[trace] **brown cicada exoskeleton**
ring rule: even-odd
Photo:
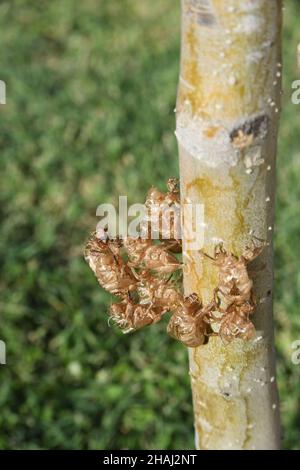
[[[122,297],[126,296],[128,292],[136,289],[137,284],[137,280],[131,270],[123,260],[118,251],[118,246],[121,247],[120,241],[100,240],[94,232],[87,244],[84,255],[87,262],[94,273],[99,283],[104,289],[113,294]]]
[[[239,338],[246,341],[251,340],[254,336],[255,332],[255,328],[249,317],[254,311],[254,306],[249,302],[245,302],[244,304],[240,305],[233,304],[229,307],[228,307],[220,321],[219,335],[223,341],[226,343],[230,342],[236,338]]]
[[[180,292],[176,287],[174,283],[170,281],[152,276],[148,271],[144,270],[138,274],[139,279],[138,288],[137,290],[140,298],[140,303],[144,305],[149,305],[150,304],[163,309],[163,312],[170,311],[174,310],[183,297]]]
[[[206,306],[204,306],[198,296],[194,293],[184,298],[181,303],[176,309],[169,322],[167,329],[168,334],[181,342],[187,346],[192,348],[197,347],[205,343],[206,339],[212,334],[211,326],[212,320],[212,312],[217,308],[215,301],[213,301]]]
[[[128,265],[135,268],[145,268],[156,271],[159,274],[170,274],[181,268],[181,264],[176,257],[167,251],[166,247],[161,244],[152,244],[152,240],[132,237],[127,237],[124,241],[124,247],[126,248],[129,259]]]
[[[135,304],[130,298],[119,303],[112,304],[110,308],[110,317],[114,322],[124,333],[128,333],[139,329],[151,324],[158,323],[156,322],[160,321],[163,313],[162,309],[148,305]]]
[[[180,203],[179,181],[174,178],[170,178],[167,183],[168,192],[164,193],[153,187],[149,190],[145,204],[148,211],[146,222],[147,230],[153,235],[154,233],[154,238],[158,238],[163,241],[168,250],[175,252],[182,252],[181,235],[181,226]]]
[[[168,192],[165,193],[158,190],[157,188],[153,187],[148,191],[147,197],[145,205],[148,207],[155,206],[159,210],[159,206],[166,203],[169,207],[173,204],[180,204],[180,199],[179,180],[175,178],[168,178],[167,184]]]
[[[253,282],[249,275],[248,268],[248,264],[260,255],[263,250],[265,245],[259,247],[247,248],[240,257],[235,256],[234,254],[226,251],[221,243],[215,247],[214,254],[214,258],[207,255],[219,269],[218,281],[219,279],[218,290],[224,298],[225,304],[228,306],[233,303],[241,305],[245,302],[250,302],[255,303],[253,292]]]

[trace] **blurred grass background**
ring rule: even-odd
[[[178,175],[174,112],[179,61],[179,3],[172,0],[50,0],[9,0],[0,3],[0,78],[7,83],[7,104],[1,107],[1,179],[0,204],[1,224],[0,255],[2,274],[0,284],[1,304],[0,337],[7,343],[7,366],[0,366],[0,449],[7,449],[127,449],[193,449],[193,415],[185,349],[165,335],[163,323],[131,336],[124,336],[107,325],[106,312],[110,299],[99,287],[81,256],[86,236],[96,223],[95,209],[102,202],[117,202],[118,195],[127,194],[130,202],[142,202],[147,189],[153,182],[161,186],[169,175]],[[278,163],[277,219],[275,235],[276,257],[276,338],[285,448],[300,449],[300,367],[291,364],[291,343],[300,337],[300,278],[299,259],[300,227],[300,119],[300,106],[291,105],[291,82],[299,77],[296,65],[296,48],[299,38],[300,0],[287,0],[285,12],[284,48],[284,108],[281,126]]]

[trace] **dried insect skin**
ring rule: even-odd
[[[140,238],[128,237],[124,239],[124,246],[127,252],[129,260],[132,265],[133,266],[137,266],[142,260],[143,262],[143,256],[145,252],[151,245],[151,240],[149,239],[138,237]]]
[[[97,238],[95,233],[93,234],[87,243],[86,248],[84,254],[85,259],[96,276],[98,264],[102,264],[110,266],[115,264],[116,260],[113,253],[106,242]]]
[[[220,325],[219,334],[224,343],[228,343],[232,341],[237,338],[248,341],[254,338],[255,332],[255,328],[249,317],[254,311],[254,306],[250,302],[246,302],[240,306],[233,304],[223,313],[225,313],[221,320]]]
[[[182,298],[182,294],[175,285],[171,282],[164,279],[158,278],[152,275],[147,271],[143,271],[139,273],[140,280],[138,284],[138,291],[140,299],[140,303],[144,305],[148,305],[149,304],[159,308],[163,309],[164,312],[174,310],[181,300]]]
[[[253,282],[249,275],[247,265],[260,255],[265,246],[249,248],[248,246],[239,258],[232,253],[228,253],[224,248],[222,243],[215,247],[213,261],[220,271],[218,277],[219,279],[218,290],[222,295],[227,306],[232,304],[241,305],[245,302],[254,302],[253,287]]]
[[[126,296],[132,290],[136,289],[137,281],[130,269],[123,260],[117,250],[119,243],[115,241],[111,242],[110,240],[104,241],[97,238],[96,234],[93,234],[86,247],[85,253],[85,257],[96,277],[99,283],[104,289],[113,294],[122,297]]]
[[[252,246],[245,249],[239,258],[232,253],[228,253],[224,248],[222,243],[215,247],[213,261],[219,270],[218,278],[219,282],[216,292],[217,295],[221,295],[219,311],[222,315],[214,318],[216,323],[220,323],[219,334],[224,343],[228,343],[237,337],[246,341],[252,339],[255,333],[255,329],[253,323],[249,320],[249,316],[254,313],[256,304],[253,289],[253,282],[248,273],[248,264],[260,255],[264,248],[265,244],[259,247],[255,246],[254,241]]]
[[[204,307],[196,294],[191,294],[190,296],[183,298],[180,304],[176,309],[169,322],[167,329],[168,334],[188,347],[194,348],[203,345],[205,342],[207,337],[212,333],[209,325],[210,321],[210,313],[216,307],[213,301],[209,306]]]
[[[167,194],[165,200],[168,205],[177,204],[175,203],[180,204],[180,195],[179,184],[179,180],[175,178],[169,178],[167,182],[168,193]]]
[[[182,250],[181,238],[180,201],[179,180],[175,178],[169,178],[167,184],[168,192],[164,193],[153,187],[149,190],[145,204],[149,212],[147,221],[152,223],[148,228],[148,234],[153,227],[155,222],[159,239],[165,241],[169,251],[180,253]]]
[[[183,312],[181,313],[175,313],[171,318],[167,328],[167,331],[170,336],[184,344],[185,346],[193,348],[203,345],[205,341],[205,335],[203,332],[203,320],[199,317],[192,317]]]
[[[152,240],[139,238],[127,237],[124,241],[124,247],[126,248],[130,261],[128,265],[135,268],[141,267],[145,267],[150,270],[154,270],[160,274],[170,274],[181,268],[181,264],[176,257],[169,253],[164,245],[153,245]]]
[[[168,192],[164,193],[158,190],[157,188],[153,187],[149,190],[145,204],[147,208],[152,208],[154,205],[159,211],[159,206],[163,204],[170,206],[174,204],[180,204],[179,180],[175,178],[168,178],[167,184]]]
[[[124,301],[120,303],[116,303],[111,305],[110,310],[110,317],[114,322],[124,333],[128,333],[142,328],[148,325],[156,323],[160,321],[163,313],[162,309],[156,308],[152,308],[151,305],[147,306],[136,304],[128,298],[128,301]]]

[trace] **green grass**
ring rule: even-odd
[[[1,79],[7,83],[7,104],[1,107],[1,175],[0,210],[1,224],[0,255],[2,274],[0,283],[1,305],[0,338],[7,342],[7,366],[1,366],[0,405],[0,449],[55,448],[114,449],[193,449],[193,419],[186,350],[163,333],[165,325],[160,324],[132,336],[125,336],[107,325],[106,312],[111,298],[102,292],[82,258],[82,250],[88,231],[96,224],[95,209],[102,202],[117,202],[118,194],[127,194],[131,202],[143,201],[146,190],[154,182],[161,186],[169,175],[178,174],[174,116],[179,56],[179,4],[173,0],[87,0],[80,2],[73,0],[9,0],[0,3],[0,35]],[[290,104],[291,82],[299,77],[295,57],[296,44],[300,41],[299,25],[300,1],[290,0],[286,4],[284,107],[279,148],[276,241],[276,316],[279,377],[286,448],[300,449],[300,368],[291,364],[291,343],[300,337],[300,280],[299,257],[300,231],[300,138],[300,106]]]

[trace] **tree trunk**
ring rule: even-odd
[[[176,133],[179,147],[182,203],[200,203],[204,205],[205,229],[203,250],[211,256],[217,243],[222,240],[226,249],[239,256],[255,236],[269,242],[253,272],[254,290],[258,303],[254,317],[257,337],[249,342],[238,339],[225,346],[218,336],[210,338],[208,344],[189,350],[190,368],[194,406],[196,438],[196,447],[200,449],[278,449],[280,445],[280,425],[278,395],[275,377],[275,358],[272,321],[273,255],[272,244],[275,178],[275,160],[281,84],[281,33],[282,5],[280,0],[182,0],[182,33],[181,66],[177,105]],[[218,279],[216,268],[211,261],[189,247],[188,241],[184,239],[184,259],[188,268],[184,278],[185,294],[196,292],[206,303],[210,300]]]

